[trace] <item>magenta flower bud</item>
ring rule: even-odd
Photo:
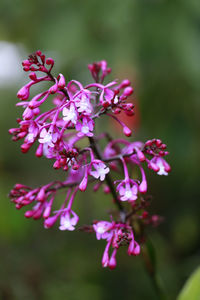
[[[104,188],[104,192],[105,194],[109,194],[110,192],[110,188],[106,185]]]
[[[114,114],[119,114],[121,111],[121,109],[117,107],[114,112]]]
[[[31,142],[30,144],[24,143],[26,144],[22,144],[21,146],[21,150],[23,153],[27,153],[31,147],[32,146]]]
[[[126,79],[122,81],[120,85],[120,88],[124,88],[128,86],[130,86],[131,83],[130,82],[128,79]]]
[[[95,192],[97,192],[99,189],[101,185],[102,184],[98,182],[98,183],[94,185],[93,190]]]
[[[18,183],[16,185],[15,183],[14,189],[15,189],[19,190],[23,188],[27,188],[28,187],[22,184]]]
[[[33,109],[33,113],[35,117],[37,115],[41,112],[40,111],[39,107],[37,107]]]
[[[68,171],[69,167],[68,169],[68,165],[65,165],[63,168],[64,171]]]
[[[125,112],[127,116],[133,116],[134,115],[134,111],[132,110],[126,110]]]
[[[171,166],[164,160],[163,162],[164,168],[166,172],[170,172],[171,170]]]
[[[103,267],[107,267],[109,263],[109,258],[108,253],[109,252],[105,251],[102,258],[102,265]]]
[[[152,144],[152,140],[148,140],[147,142],[146,140],[145,146],[151,146]]]
[[[127,97],[131,95],[133,92],[133,88],[132,87],[128,87],[124,89],[123,95]]]
[[[47,68],[46,70],[45,66],[40,65],[42,66],[39,67],[39,71],[43,72],[47,72]],[[36,71],[38,69],[35,68],[31,71]],[[31,68],[32,68],[32,67],[31,66]]]
[[[134,107],[135,106],[131,103],[127,103],[126,105],[126,109],[129,110],[133,109]]]
[[[23,206],[21,204],[17,204],[15,205],[16,209],[19,209],[17,210],[21,209]]]
[[[137,153],[138,159],[142,162],[146,160],[146,158],[142,151],[139,150],[139,149],[135,151],[137,151]]]
[[[45,58],[47,57],[43,54],[39,56],[41,57],[41,59],[44,65],[45,62]]]
[[[44,211],[43,214],[43,218],[45,219],[49,218],[51,211],[51,205],[47,205],[47,206]]]
[[[82,192],[86,190],[87,186],[88,179],[87,176],[85,176],[79,185],[79,190],[82,191]]]
[[[30,67],[26,66],[22,68],[24,69],[23,70],[26,72],[28,72],[30,69]]]
[[[150,161],[148,164],[148,168],[149,168],[155,171],[156,172],[158,172],[160,170],[159,166],[158,166],[154,163]]]
[[[28,99],[30,94],[29,90],[29,86],[27,85],[24,86],[18,91],[17,96],[20,100],[26,100]]]
[[[28,210],[30,211],[26,211],[24,214],[24,215],[26,218],[30,218],[33,217],[33,216],[35,212],[36,211]]]
[[[36,220],[40,219],[42,215],[43,209],[43,208],[41,205],[35,212],[33,215],[33,219]]]
[[[56,160],[53,165],[53,168],[56,169],[62,168],[61,167],[59,160]]]
[[[12,128],[8,130],[9,134],[13,135],[14,134],[18,133],[19,131],[19,129],[17,128]]]
[[[128,255],[133,255],[135,256],[140,254],[140,246],[134,239],[134,237],[133,237],[129,245],[128,250]]]
[[[36,53],[36,55],[41,56],[42,54],[43,53],[39,50],[37,50]]]
[[[58,84],[57,83],[55,84],[51,87],[49,89],[50,94],[55,94],[57,92],[58,88]]]
[[[34,81],[38,80],[37,79],[36,73],[35,72],[31,72],[29,75],[29,78]]]
[[[51,58],[47,58],[46,60],[46,64],[49,65],[54,65],[54,60]]]
[[[104,108],[106,108],[110,105],[108,101],[104,101],[102,105],[103,105]]]
[[[150,214],[146,211],[145,210],[142,214],[142,218],[145,219],[147,219],[149,215]]]
[[[34,115],[32,109],[31,109],[28,107],[24,110],[23,117],[25,120],[29,120],[33,118]]]
[[[115,269],[117,264],[116,259],[115,255],[116,257],[116,253],[117,249],[115,248],[113,251],[113,252],[109,261],[108,265],[111,270]]]
[[[26,67],[24,66],[29,67],[31,64],[29,60],[25,60],[22,62],[22,66],[23,66]]]
[[[166,144],[162,144],[161,146],[160,144],[160,148],[164,150],[166,149],[167,145]]]
[[[24,138],[27,134],[27,132],[22,132],[18,134],[18,138],[20,139]]]
[[[65,79],[63,75],[61,74],[59,74],[60,77],[58,81],[58,88],[59,88],[63,89],[65,86]]]
[[[139,192],[142,193],[146,193],[147,191],[147,181],[145,180],[143,180],[139,186]]]
[[[128,137],[130,137],[132,135],[132,131],[126,126],[124,126],[123,129],[123,133]]]
[[[43,154],[43,144],[39,144],[39,145],[35,153],[35,154],[37,157],[41,157]]]
[[[134,238],[133,238],[130,243],[128,249],[128,255],[134,255],[134,245],[135,243]]]
[[[159,153],[160,156],[165,156],[165,152],[161,150]]]
[[[43,202],[44,201],[46,197],[45,193],[45,189],[43,186],[43,189],[42,187],[37,195],[36,199],[41,202]]]
[[[136,241],[135,243],[135,247],[133,252],[133,256],[134,255],[136,256],[140,254],[140,246]]]
[[[56,222],[59,216],[59,214],[52,216],[46,219],[45,218],[44,224],[44,228],[49,229],[47,228],[51,228]]]

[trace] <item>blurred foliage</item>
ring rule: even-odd
[[[38,49],[45,51],[56,59],[56,70],[65,74],[67,78],[75,78],[87,82],[90,76],[85,65],[96,60],[106,59],[113,70],[113,78],[129,77],[134,85],[140,123],[133,138],[146,140],[157,136],[167,143],[170,152],[169,161],[172,166],[172,172],[168,178],[158,177],[147,170],[149,181],[149,192],[153,195],[152,210],[164,216],[165,221],[158,229],[154,229],[149,233],[156,250],[158,272],[169,300],[175,298],[188,276],[199,265],[200,253],[199,189],[200,141],[199,137],[200,127],[199,119],[200,103],[200,0],[126,0],[122,1],[62,0],[52,1],[26,0],[0,0],[0,40],[11,42],[24,48],[24,53],[28,54]],[[96,241],[94,236],[79,232],[59,232],[56,228],[52,230],[44,230],[40,221],[36,222],[23,218],[23,212],[16,211],[7,198],[9,191],[16,181],[35,186],[60,176],[65,176],[60,172],[55,172],[47,160],[35,158],[33,152],[23,155],[19,151],[19,143],[11,142],[7,130],[11,127],[15,127],[15,120],[20,114],[20,108],[15,107],[16,100],[15,95],[21,84],[10,83],[10,87],[0,86],[0,130],[1,136],[0,159],[0,209],[2,213],[0,219],[0,257],[1,262],[0,281],[0,298],[5,299],[57,299],[68,298],[74,300],[95,299],[99,300],[118,299],[156,299],[153,288],[140,258],[127,257],[125,251],[120,251],[118,258],[118,268],[112,272],[101,268],[100,262],[104,244]],[[94,195],[89,191],[86,196],[80,194],[76,209],[81,214],[80,223],[85,225],[93,219],[105,218],[109,205],[109,196],[102,197],[101,193]]]
[[[189,300],[187,299],[195,300],[200,299],[200,284],[199,286],[200,278],[200,269],[198,266],[198,268],[190,277],[187,281],[185,285],[178,298],[178,300]]]

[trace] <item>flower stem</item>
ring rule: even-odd
[[[149,239],[144,246],[142,248],[142,253],[145,266],[147,272],[152,283],[152,285],[154,289],[157,296],[157,299],[161,300],[165,300],[167,299],[160,281],[156,273],[156,256],[154,247],[151,241]]]
[[[114,188],[112,179],[110,175],[111,174],[107,174],[105,180],[107,184],[110,189],[111,194],[112,194],[116,205],[117,205],[120,212],[120,215],[122,222],[125,222],[126,214],[123,207],[118,198],[115,188]],[[103,162],[103,159],[98,149],[98,146],[94,138],[92,137],[88,137],[90,142],[90,144],[94,152],[98,159],[102,160]]]

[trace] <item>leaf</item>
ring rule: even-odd
[[[192,274],[187,281],[184,286],[182,290],[177,299],[178,300],[200,300],[200,267],[198,267]]]

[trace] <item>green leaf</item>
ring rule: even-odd
[[[200,267],[198,267],[192,274],[185,284],[182,290],[177,299],[178,300],[200,300]]]

